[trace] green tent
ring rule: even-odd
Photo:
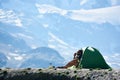
[[[83,50],[83,54],[81,59],[80,62],[79,67],[84,68],[91,68],[95,69],[96,68],[105,69],[109,69],[110,67],[105,61],[103,57],[100,52],[96,49],[92,47],[88,47],[84,49],[81,50]]]

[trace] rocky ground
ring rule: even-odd
[[[65,69],[53,69],[55,68],[51,69],[34,69],[30,68],[22,69],[15,69],[5,68],[1,68],[0,71],[0,80],[120,80],[120,70],[116,70],[106,69],[108,70],[100,69],[77,69],[73,70]]]

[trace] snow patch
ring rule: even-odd
[[[44,4],[42,5],[36,4],[36,8],[37,7],[40,14],[51,13],[57,13],[63,15],[67,14],[67,11],[53,6]]]
[[[64,42],[64,41],[60,39],[50,32],[48,34],[50,35],[53,40],[54,42],[54,40],[64,45],[68,46],[68,44]]]
[[[66,10],[58,8],[54,6],[48,5],[44,5],[46,4],[42,5],[36,4],[36,8],[37,7],[40,14],[44,14],[51,13],[51,14],[56,13],[68,18],[72,19],[73,20],[88,22],[93,23],[93,22],[96,23],[100,24],[105,23],[107,22],[112,24],[115,25],[120,25],[120,14],[119,16],[120,11],[118,10],[120,10],[120,6],[115,6],[104,8],[95,9],[87,10],[81,10],[83,9],[79,10]]]
[[[85,4],[88,0],[81,0],[80,4],[81,6]]]
[[[0,10],[0,22],[7,23],[11,23],[19,27],[23,27],[21,26],[23,25],[21,19],[16,15],[18,14],[16,14],[11,10],[6,11],[1,9]]]
[[[44,29],[45,28],[48,28],[50,26],[47,24],[43,24]]]

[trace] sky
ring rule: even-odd
[[[66,62],[72,59],[73,55],[73,53],[80,49],[84,47],[91,46],[92,46],[98,49],[102,54],[109,65],[110,65],[116,68],[120,67],[120,58],[119,60],[120,54],[120,47],[119,43],[120,37],[120,8],[120,1],[118,0],[67,0],[63,1],[57,0],[25,0],[27,1],[19,0],[3,0],[5,1],[0,0],[0,26],[2,26],[1,22],[2,23],[8,25],[14,26],[14,27],[10,27],[5,31],[10,33],[11,35],[15,37],[19,37],[25,40],[28,45],[32,48],[35,48],[44,46],[52,48],[56,50],[60,53],[61,56],[65,58]],[[21,32],[22,31],[10,30],[15,27],[18,27],[20,30],[24,30]],[[22,56],[19,56],[19,59],[22,59]]]

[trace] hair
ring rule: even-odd
[[[83,52],[82,50],[78,50],[75,54],[74,52],[74,58],[72,59],[75,59],[75,56],[78,55],[78,59],[81,59]]]

